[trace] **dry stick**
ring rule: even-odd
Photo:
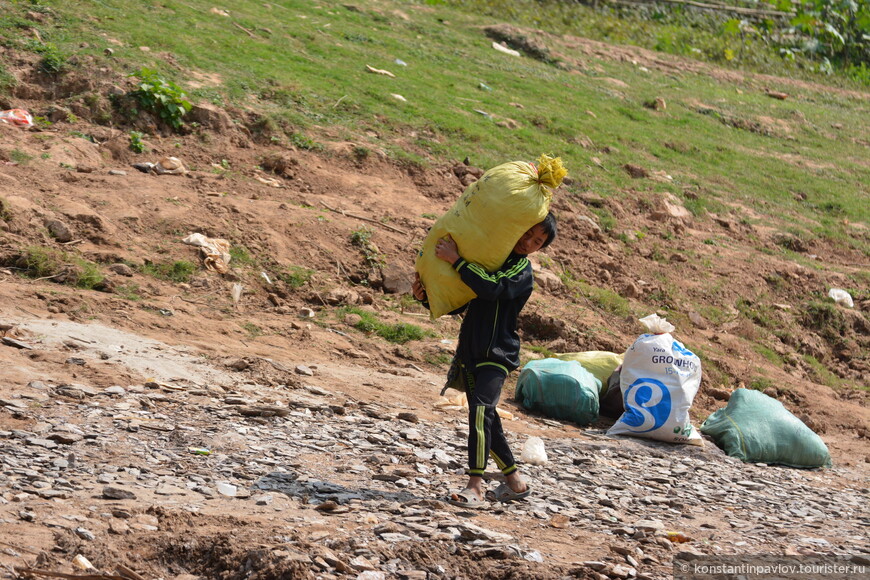
[[[256,38],[256,35],[247,29],[235,22],[232,22],[233,25],[245,32],[252,38]]]
[[[2,541],[0,541],[0,544],[7,546],[16,550],[20,550],[34,555],[38,555],[40,553],[39,551],[35,551],[27,548],[17,546],[13,544]]]
[[[131,580],[146,580],[145,578],[136,572],[129,568],[123,565],[119,564],[116,567],[116,571],[121,575]]]
[[[43,277],[34,279],[33,282],[43,280],[56,278],[66,274],[66,271],[62,273],[50,276]]]
[[[375,224],[390,230],[404,235],[408,235],[408,232],[373,219],[349,213],[342,210],[337,210],[329,206],[325,202],[321,201],[321,204],[327,209],[338,214],[357,219]]]

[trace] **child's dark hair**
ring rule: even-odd
[[[557,235],[557,222],[553,213],[549,212],[545,218],[540,224],[543,228],[547,236],[546,242],[542,245],[542,249],[550,245]]]

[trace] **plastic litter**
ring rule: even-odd
[[[834,300],[838,304],[845,307],[852,308],[854,307],[854,303],[852,298],[848,291],[842,289],[836,288],[831,288],[829,291],[828,296]]]
[[[521,461],[534,465],[544,465],[548,460],[543,440],[535,435],[527,439],[523,447],[521,455]]]
[[[688,542],[693,539],[681,532],[675,531],[666,531],[666,538],[673,543],[683,543]]]
[[[196,447],[189,447],[188,450],[191,453],[195,455],[203,455],[205,456],[210,455],[211,451],[209,449]]]
[[[182,161],[175,157],[165,157],[156,163],[150,162],[143,162],[131,164],[133,167],[142,172],[147,173],[154,173],[158,175],[168,174],[169,175],[182,175],[189,172]]]
[[[164,157],[155,165],[154,170],[159,175],[165,174],[178,175],[186,174],[188,171],[184,164],[179,158],[169,156],[171,157]]]
[[[397,58],[394,62],[395,62],[395,64],[402,66],[407,66],[407,63],[402,60]]]
[[[217,491],[221,494],[228,497],[235,497],[237,494],[237,487],[233,485],[226,482],[217,482]]]
[[[243,289],[243,285],[239,283],[234,283],[231,289],[231,295],[234,305],[238,305],[242,294]]]
[[[79,554],[74,557],[72,563],[78,568],[85,571],[92,571],[97,569],[93,565],[85,556]]]
[[[0,111],[0,121],[19,127],[28,128],[33,126],[33,119],[29,112],[23,109],[11,109],[9,110]]]
[[[229,271],[228,264],[231,258],[229,251],[230,249],[230,243],[223,239],[209,238],[200,233],[195,233],[189,235],[181,241],[186,244],[200,247],[204,260],[204,264],[207,269],[216,271],[220,273],[225,273]]]
[[[518,51],[511,49],[503,45],[496,42],[492,42],[492,47],[496,50],[505,54],[518,57],[522,55]]]

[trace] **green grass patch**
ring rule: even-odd
[[[753,347],[756,352],[775,365],[780,368],[784,367],[784,362],[781,356],[771,349],[765,346],[757,344]]]
[[[294,289],[299,288],[308,283],[316,272],[315,270],[293,265],[291,265],[278,273],[277,278],[285,283]]]
[[[198,269],[197,265],[190,261],[182,260],[171,262],[156,262],[146,261],[140,268],[142,273],[159,279],[172,281],[178,283],[185,283],[189,282]]]
[[[62,284],[84,289],[100,289],[105,279],[97,265],[74,255],[59,250],[38,246],[32,246],[27,248],[10,264],[20,269],[25,276],[35,279],[48,279]]]
[[[11,221],[13,218],[13,213],[10,208],[8,201],[0,196],[0,220],[7,222]]]
[[[763,391],[769,388],[775,388],[774,382],[770,379],[766,377],[760,376],[756,376],[751,379],[747,386],[751,389],[764,392]]]
[[[541,355],[545,358],[554,358],[556,357],[555,353],[544,347],[535,345],[527,345],[523,347],[527,350]]]
[[[809,367],[813,378],[814,382],[825,385],[834,389],[842,388],[846,383],[839,377],[829,370],[826,366],[811,355],[804,355],[803,358]]]
[[[230,262],[242,267],[249,266],[254,266],[257,262],[246,247],[242,245],[232,245],[229,250],[230,258]]]
[[[402,344],[414,340],[419,340],[431,335],[427,331],[416,325],[405,323],[388,324],[379,320],[375,314],[356,307],[341,307],[338,312],[338,317],[343,318],[350,314],[357,314],[361,319],[353,326],[357,329],[368,334],[375,334],[392,343]]]
[[[831,299],[810,301],[802,306],[800,315],[802,324],[808,329],[815,332],[832,344],[838,344],[842,342],[847,330],[847,324],[846,319]]]
[[[248,322],[241,324],[242,329],[247,333],[250,338],[256,338],[265,334],[264,330],[256,324]]]
[[[115,294],[126,300],[133,301],[138,301],[142,300],[141,292],[139,285],[134,283],[118,285],[115,289]]]

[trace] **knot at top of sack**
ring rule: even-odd
[[[561,158],[557,157],[551,157],[543,153],[539,158],[537,162],[538,183],[545,185],[554,189],[560,186],[564,177],[567,175],[567,171],[563,166]]]
[[[652,334],[660,334],[669,333],[675,330],[675,328],[671,323],[667,322],[666,318],[660,317],[655,313],[638,320],[645,325]]]

